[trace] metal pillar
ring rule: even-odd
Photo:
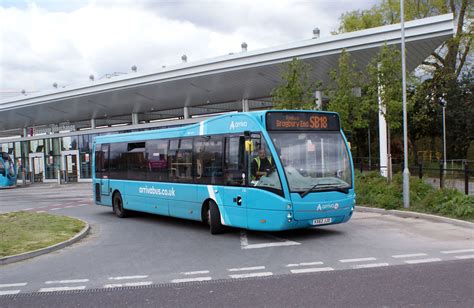
[[[92,118],[90,121],[91,125],[90,123],[91,126],[91,129],[95,129],[96,127],[96,119]]]
[[[139,124],[139,120],[138,113],[132,113],[132,125],[135,125]]]
[[[316,108],[317,110],[321,110],[322,108],[322,91],[318,90],[315,92],[316,104]]]
[[[410,174],[408,166],[408,148],[407,125],[407,114],[406,91],[406,72],[405,49],[405,39],[404,16],[404,0],[401,0],[400,12],[401,20],[401,40],[402,62],[402,88],[403,94],[403,117],[404,151],[404,159],[403,182],[403,194],[404,208],[410,208],[410,202],[409,198],[410,194],[409,187]]]
[[[242,112],[249,112],[249,106],[248,99],[242,99]]]
[[[446,104],[444,104],[442,108],[443,114],[442,112],[443,118],[443,153],[444,163],[443,161],[444,175],[446,172],[447,166],[446,147],[446,121],[445,116]]]
[[[24,138],[28,136],[28,132],[27,128],[23,128],[22,131],[22,137]]]
[[[190,117],[189,111],[189,107],[185,106],[183,109],[184,119],[189,119]]]
[[[379,148],[380,166],[379,164],[380,170],[380,174],[385,177],[388,177],[388,160],[387,137],[387,126],[385,116],[386,109],[381,98],[381,94],[383,90],[379,80],[378,93],[379,115]]]

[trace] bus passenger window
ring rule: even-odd
[[[223,137],[199,137],[195,139],[195,178],[197,183],[206,184],[223,185]]]
[[[169,168],[169,179],[180,182],[192,182],[192,167],[193,145],[193,139],[176,139],[170,141],[170,149],[168,154]]]
[[[162,182],[168,180],[168,140],[152,140],[146,142],[146,155],[148,163],[148,181],[154,181]]]

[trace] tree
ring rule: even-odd
[[[391,157],[391,135],[394,130],[397,131],[402,127],[402,102],[401,65],[401,59],[399,50],[384,45],[377,56],[370,62],[367,68],[368,79],[367,94],[364,98],[367,100],[367,104],[378,111],[378,99],[380,96],[381,102],[381,109],[387,125],[387,141],[389,158]],[[389,159],[388,172],[388,179],[391,180],[391,160]]]
[[[316,105],[315,102],[314,93],[318,85],[310,80],[309,75],[311,67],[295,57],[293,60],[285,65],[282,75],[282,84],[273,89],[271,93],[275,110],[276,109],[314,109]]]
[[[330,89],[329,93],[330,99],[328,109],[339,113],[344,130],[353,131],[360,128],[366,128],[368,125],[368,120],[367,115],[369,111],[369,105],[367,104],[367,100],[361,100],[360,95],[356,95],[355,89],[362,87],[362,73],[356,70],[356,63],[350,60],[350,55],[347,51],[343,50],[339,58],[338,68],[329,72],[330,78],[334,83],[334,87]]]
[[[456,101],[456,104],[448,104],[446,110],[446,127],[447,149],[447,156],[453,158],[466,158],[469,147],[474,140],[474,93],[474,77],[471,71],[465,74],[456,82],[457,86],[452,88],[452,93],[447,94]]]
[[[448,13],[453,13],[455,18],[456,25],[455,26],[456,32],[453,38],[449,39],[441,46],[423,63],[428,71],[434,75],[434,81],[442,86],[437,87],[440,89],[452,86],[455,81],[461,74],[465,68],[466,62],[469,62],[466,69],[469,71],[473,67],[471,62],[473,42],[473,28],[472,24],[473,16],[473,0],[405,0],[405,21]],[[371,8],[367,10],[352,11],[341,15],[341,23],[337,33],[348,32],[396,23],[400,23],[400,4],[399,0],[383,0],[380,5],[375,5]]]
[[[472,123],[472,114],[470,119],[467,112],[457,112],[468,107],[469,101],[458,95],[462,84],[466,88],[471,81],[465,81],[464,75],[473,70],[473,27],[472,23],[473,17],[473,0],[405,0],[405,21],[448,13],[453,13],[455,22],[455,36],[448,40],[428,57],[420,68],[424,77],[414,84],[408,85],[411,90],[409,100],[412,104],[409,116],[409,134],[414,147],[416,138],[431,137],[431,150],[434,150],[436,138],[441,136],[441,110],[439,103],[441,97],[446,99],[448,106],[446,113],[447,119],[453,118],[453,122],[447,121],[447,127],[462,127],[458,123]],[[360,30],[372,27],[400,23],[400,0],[382,0],[380,4],[366,10],[349,12],[342,15],[338,33]],[[460,153],[448,151],[448,155],[454,155],[458,159],[460,154],[465,153],[464,148],[458,148]],[[396,123],[391,122],[391,128],[395,128]],[[467,142],[468,138],[460,138]],[[469,105],[472,109],[472,99]]]

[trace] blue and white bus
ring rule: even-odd
[[[125,217],[130,210],[201,221],[208,224],[212,234],[221,233],[226,226],[255,230],[276,231],[325,225],[347,222],[352,217],[355,201],[353,164],[347,141],[341,129],[338,114],[330,112],[304,111],[258,111],[260,112],[234,113],[214,117],[192,125],[169,129],[144,131],[95,137],[94,142],[93,173],[93,187],[96,204],[110,206],[118,217]]]
[[[17,168],[15,162],[14,164],[14,159],[12,159],[8,153],[4,152],[0,152],[0,188],[6,188],[15,186],[17,182]]]

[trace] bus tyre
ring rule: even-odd
[[[208,221],[210,229],[211,234],[215,235],[216,234],[220,234],[224,232],[224,227],[221,223],[221,219],[219,210],[217,204],[213,201],[209,201],[208,214]]]
[[[127,210],[123,208],[123,200],[120,193],[119,192],[115,192],[113,196],[113,201],[112,203],[113,211],[117,217],[122,218],[124,218],[128,216],[128,212]]]

